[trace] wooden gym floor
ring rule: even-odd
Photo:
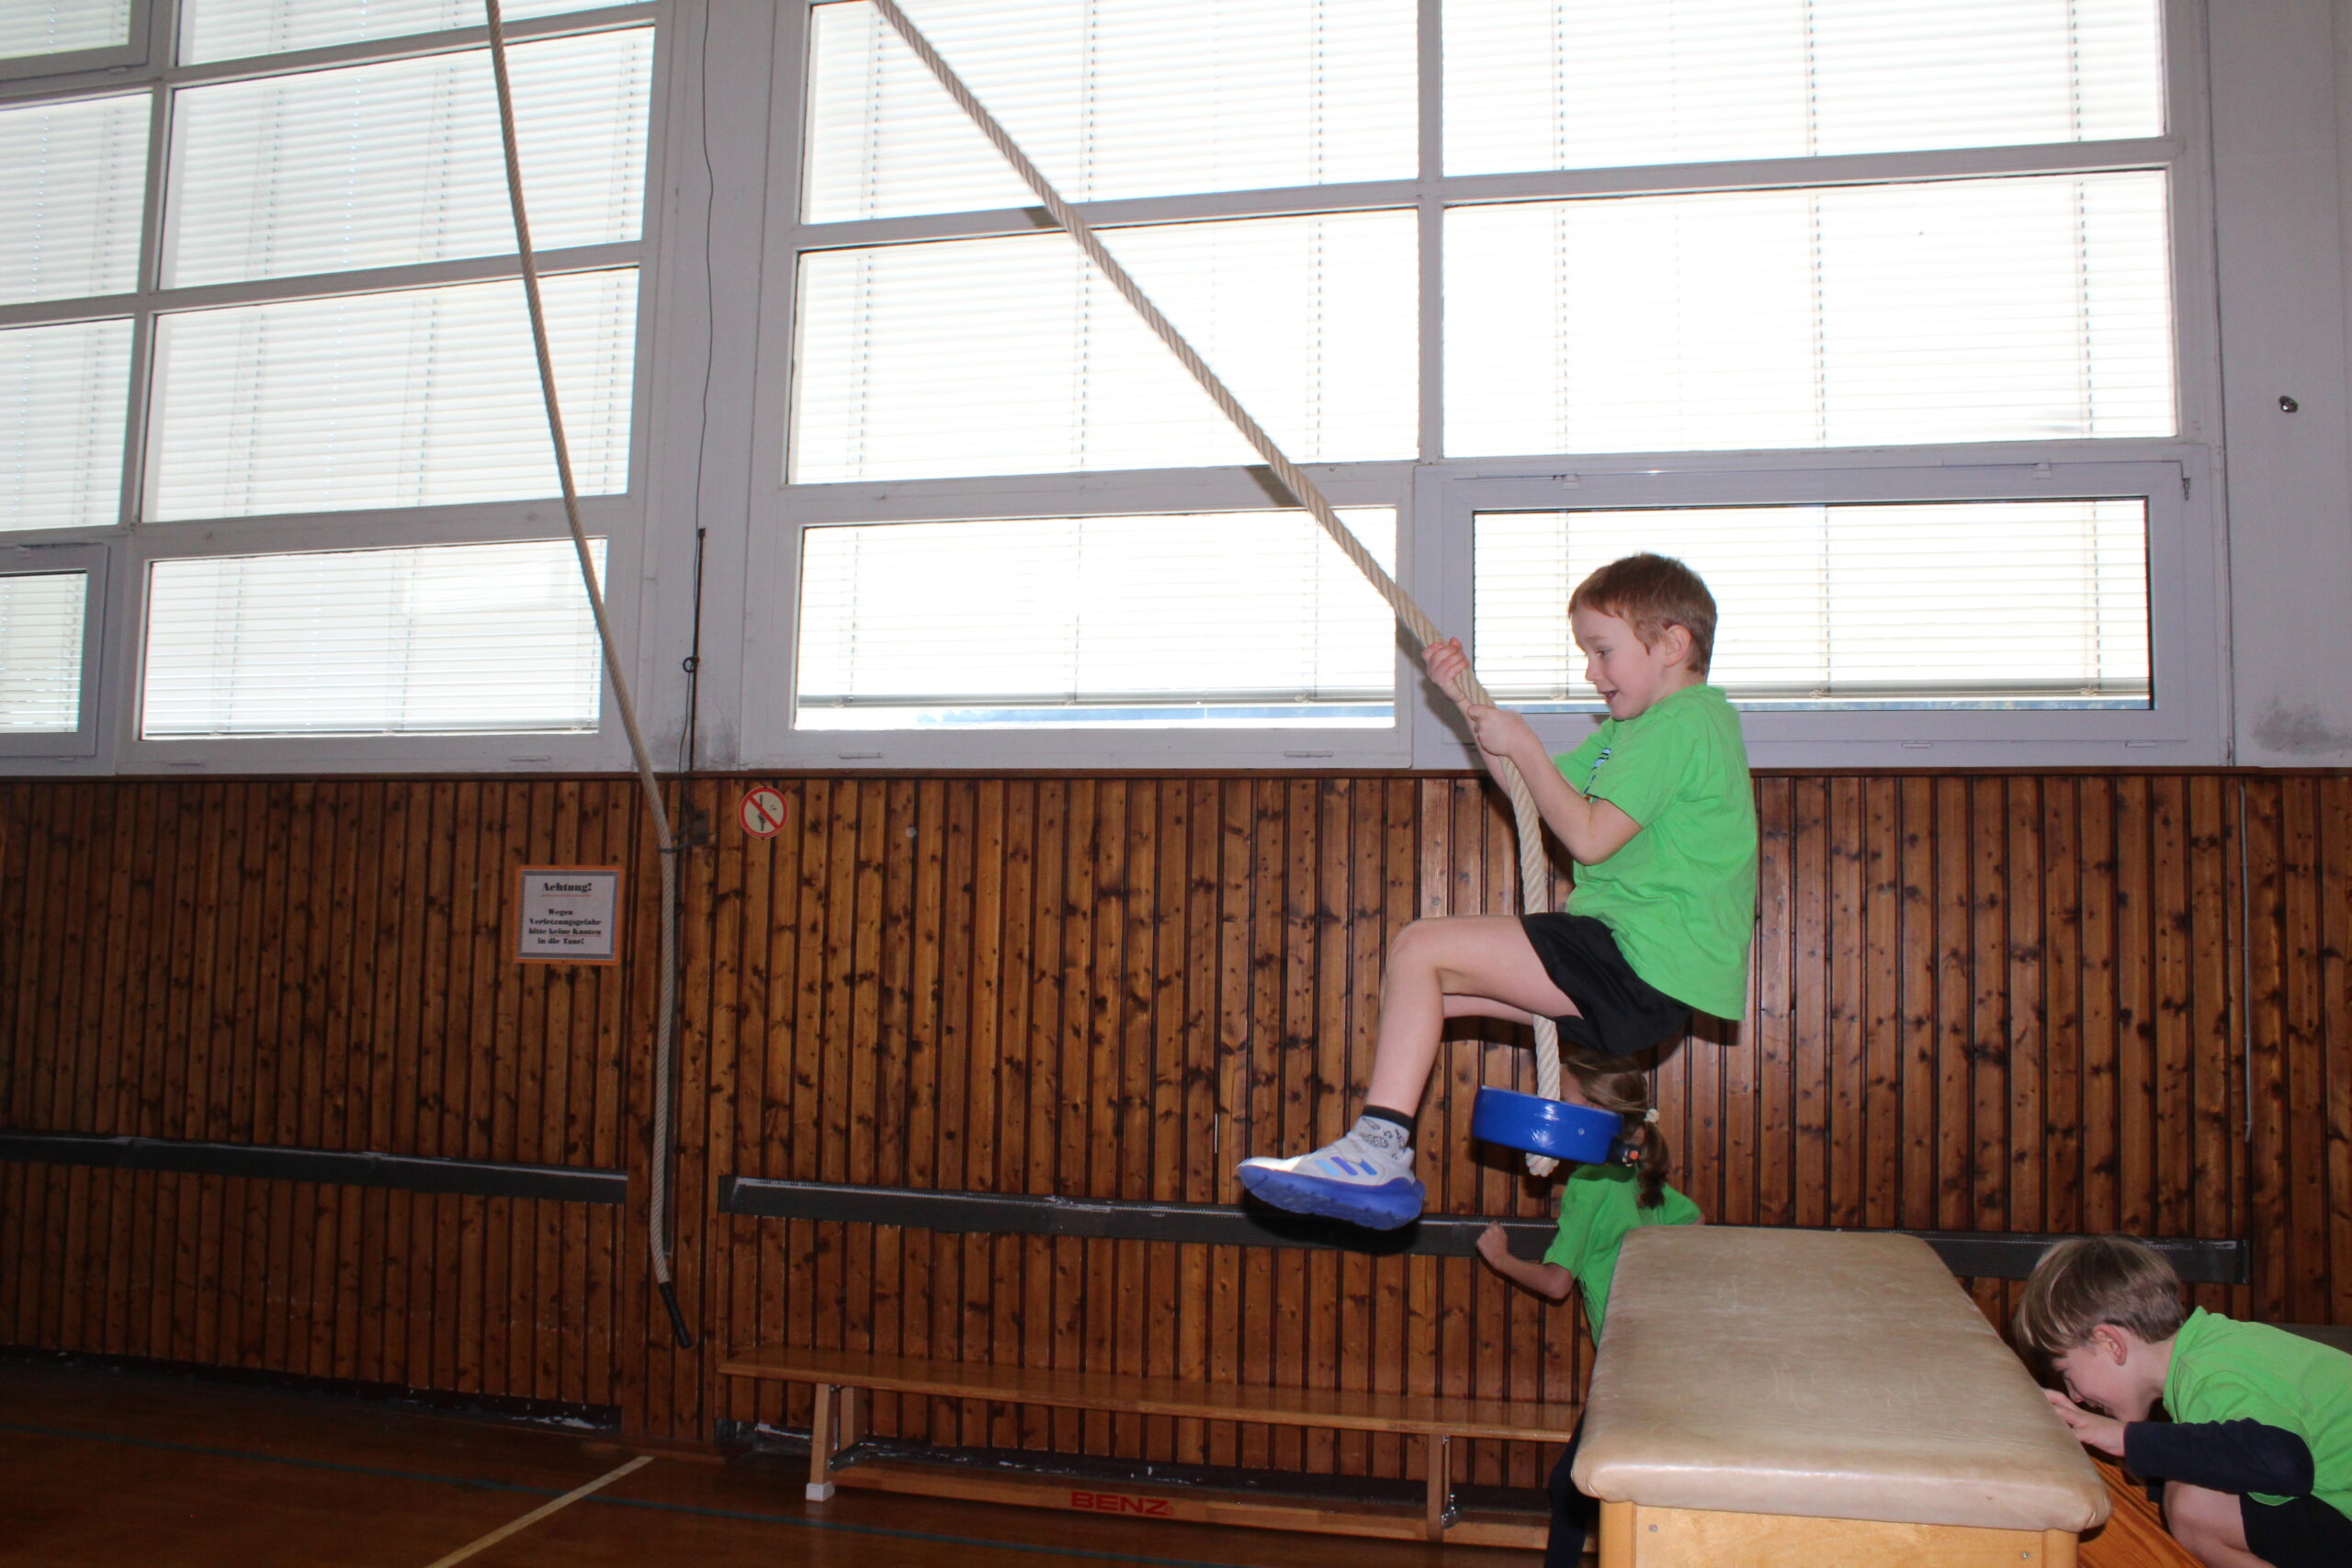
[[[727,1463],[657,1457],[567,1507],[485,1546],[481,1540],[628,1461],[561,1431],[422,1413],[403,1408],[93,1370],[0,1362],[0,1568],[248,1568],[329,1562],[352,1568],[426,1568],[463,1562],[484,1568],[574,1568],[690,1560],[700,1568],[907,1568],[952,1561],[970,1568],[1082,1568],[1087,1562],[1184,1568],[1534,1568],[1537,1554],[1136,1520],[845,1491],[824,1506],[802,1501],[803,1460],[748,1458]],[[2084,1568],[2191,1568],[2146,1505],[2117,1479],[2118,1517],[2082,1546]]]
[[[627,1454],[584,1451],[582,1438],[556,1431],[419,1413],[406,1409],[94,1370],[0,1363],[0,1565],[50,1568],[225,1568],[331,1563],[356,1568],[426,1568],[627,1461]],[[952,1562],[973,1568],[1084,1568],[1088,1562],[1194,1568],[1533,1568],[1537,1554],[1083,1516],[847,1491],[822,1506],[801,1500],[806,1461],[753,1458],[720,1464],[660,1457],[600,1491],[462,1560],[480,1568],[560,1568],[690,1561],[699,1568],[793,1568],[802,1564],[890,1568]]]

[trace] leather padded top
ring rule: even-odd
[[[1907,1235],[1708,1226],[1640,1228],[1627,1237],[1615,1275],[1574,1476],[1585,1492],[1606,1500],[1699,1509],[2081,1533],[2106,1518],[2110,1501],[2096,1470],[2019,1361],[1924,1242]]]

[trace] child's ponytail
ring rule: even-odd
[[[1626,1146],[1635,1152],[1634,1163],[1639,1180],[1638,1206],[1654,1209],[1660,1204],[1670,1167],[1670,1150],[1659,1126],[1648,1074],[1638,1069],[1619,1070],[1572,1057],[1564,1064],[1576,1077],[1585,1101],[1598,1109],[1618,1112],[1627,1118]]]

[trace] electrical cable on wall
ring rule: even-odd
[[[558,395],[535,254],[529,234],[500,0],[484,0],[500,118],[508,189],[543,398],[565,511],[605,662],[654,830],[660,872],[661,928],[648,1233],[651,1271],[681,1348],[695,1343],[678,1303],[670,1265],[670,1170],[674,1153],[673,1082],[678,964],[676,860],[679,852],[649,750],[642,736],[630,685],[616,642],[583,523]]]
[[[1285,455],[1110,253],[1089,224],[1059,196],[1051,184],[893,0],[869,1],[1035,193],[1053,218],[1150,327],[1271,468],[1282,483],[1372,583],[1420,649],[1441,640],[1439,628],[1346,526],[1314,482]],[[1541,914],[1548,909],[1550,866],[1543,843],[1543,822],[1517,766],[1505,757],[1498,774],[1512,805],[1519,849],[1522,911]],[[1557,1026],[1551,1018],[1537,1015],[1533,1026],[1539,1094],[1556,1100],[1560,1086]],[[1493,705],[1493,697],[1473,671],[1464,675],[1463,690],[1447,692],[1458,706]],[[1550,1174],[1556,1162],[1547,1156],[1528,1153],[1527,1167],[1535,1175]]]

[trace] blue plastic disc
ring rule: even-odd
[[[1489,1087],[1481,1087],[1474,1102],[1473,1133],[1477,1138],[1520,1150],[1577,1163],[1602,1163],[1610,1157],[1611,1146],[1623,1132],[1623,1119],[1618,1113]]]

